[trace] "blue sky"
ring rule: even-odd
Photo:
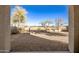
[[[53,21],[53,24],[56,24],[54,23],[55,19],[59,17],[63,19],[65,24],[68,24],[68,6],[64,5],[21,5],[21,7],[23,7],[26,11],[27,9],[28,14],[27,15],[26,14],[27,18],[26,20],[29,25],[36,26],[34,25],[38,26],[41,21],[50,19],[51,20]],[[16,6],[11,6],[11,11],[14,7]]]

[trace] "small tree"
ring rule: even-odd
[[[64,23],[63,19],[59,18],[58,17],[55,21],[55,22],[57,29],[58,31],[62,25],[63,27],[63,21]]]
[[[21,7],[20,6],[16,6],[14,9],[16,10],[14,11],[12,16],[12,20],[14,24],[17,23],[18,23],[18,28],[20,25],[20,23],[24,23],[25,22],[25,18],[27,11]]]
[[[45,20],[40,23],[47,31],[47,29],[50,25],[51,23],[52,25],[52,21],[50,20]]]

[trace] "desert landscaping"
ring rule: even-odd
[[[68,51],[68,34],[66,31],[63,35],[63,33],[45,33],[42,32],[38,33],[25,33],[13,35],[11,37],[11,43],[12,41],[11,46],[12,44],[11,48],[12,52],[49,52],[53,51],[51,52],[58,51]]]
[[[42,8],[45,7],[46,9],[49,8],[47,5],[46,7],[44,6],[42,7],[42,6],[41,7],[39,6],[36,8],[34,6],[31,6],[31,7],[34,7],[35,9],[33,11],[29,10],[30,9],[30,6],[28,6],[29,8],[28,8],[29,12],[26,10],[27,9],[27,7],[25,6],[26,8],[24,8],[20,6],[15,6],[12,12],[12,15],[11,15],[11,52],[51,52],[51,51],[54,52],[54,51],[68,51],[68,24],[66,23],[66,19],[64,23],[64,19],[58,16],[58,17],[55,18],[54,20],[53,18],[51,19],[51,17],[50,16],[52,16],[53,17],[51,13],[49,13],[48,9],[47,11],[44,11],[45,9],[44,10],[39,9],[38,7]],[[50,6],[50,10],[51,12],[54,13],[52,12],[53,9],[51,10],[51,7],[53,8],[53,6]],[[41,19],[41,18],[39,18],[39,16],[37,16],[39,14],[40,15],[40,17],[45,18],[45,19]],[[32,16],[34,16],[35,18],[31,18]],[[39,13],[39,10],[40,10],[41,14]],[[34,13],[31,13],[31,12],[34,12]],[[30,14],[30,16],[27,15]],[[38,12],[36,13],[36,11]],[[57,13],[57,11],[55,11]],[[45,12],[44,14],[43,12]],[[46,14],[48,12],[48,14]],[[36,15],[34,15],[36,13]],[[46,15],[48,15],[47,17]],[[46,17],[44,17],[45,15]],[[60,10],[61,11],[62,9]],[[35,10],[35,9],[37,9]],[[55,7],[54,7],[55,8]],[[38,9],[37,8],[38,8]],[[60,8],[59,9],[60,9]],[[33,15],[32,14],[33,14]],[[56,15],[57,16],[57,15]],[[63,15],[62,15],[63,16]],[[49,17],[48,16],[49,16]],[[29,19],[28,18],[29,18]],[[31,18],[31,19],[30,18]],[[29,24],[28,24],[29,23]]]

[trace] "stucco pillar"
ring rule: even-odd
[[[70,6],[69,9],[69,46],[70,52],[79,52],[79,6],[75,6],[77,5],[73,6]]]
[[[10,50],[10,9],[9,8],[11,7],[7,6],[0,5],[0,52],[9,52]]]

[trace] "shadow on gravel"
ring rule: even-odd
[[[21,34],[21,36],[16,39],[15,40],[11,42],[11,52],[47,52],[60,51],[68,51],[68,44],[66,43],[61,42],[52,40],[47,40],[49,39],[42,38],[35,36],[27,34]]]

